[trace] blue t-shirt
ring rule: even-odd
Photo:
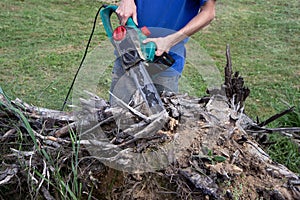
[[[135,0],[137,8],[137,15],[139,27],[147,26],[150,30],[152,34],[148,37],[162,37],[175,32],[179,30],[187,24],[192,18],[198,14],[200,7],[208,0]],[[176,61],[173,66],[163,73],[163,75],[170,76],[177,74],[181,74],[185,61],[185,50],[184,43],[187,41],[183,41],[172,48],[169,53]]]
[[[192,18],[198,14],[200,7],[208,0],[136,0],[135,2],[137,7],[137,11],[138,21],[139,26],[156,27],[160,27],[179,31],[178,30],[185,26]]]

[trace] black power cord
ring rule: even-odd
[[[65,99],[63,105],[61,109],[61,111],[63,111],[68,100],[70,94],[74,85],[75,81],[82,66],[87,54],[89,46],[93,36],[96,25],[97,19],[99,17],[99,13],[101,9],[107,7],[107,5],[102,5],[98,10],[94,20],[92,31],[89,38],[83,57],[75,75],[72,82]]]

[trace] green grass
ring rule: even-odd
[[[94,1],[93,3],[86,1],[67,2],[55,1],[15,1],[5,0],[0,3],[1,14],[0,37],[0,60],[1,70],[0,81],[3,88],[10,96],[22,98],[26,101],[40,106],[56,108],[61,107],[62,103],[72,79],[79,64],[85,48],[96,12],[101,3]],[[97,31],[93,45],[102,40],[105,33]],[[98,26],[98,30],[103,27]]]
[[[276,112],[276,108],[282,108],[286,105],[281,101],[289,101],[285,96],[287,90],[295,94],[300,94],[300,59],[299,55],[300,51],[300,15],[299,11],[300,1],[294,0],[288,3],[271,0],[265,1],[238,1],[217,2],[218,6],[216,19],[210,27],[196,36],[199,41],[216,61],[218,67],[221,71],[225,63],[225,44],[230,43],[233,67],[235,71],[240,71],[251,91],[250,96],[246,104],[246,111],[253,117],[257,115],[264,118]],[[300,97],[293,104],[299,107]]]
[[[298,146],[294,143],[288,138],[278,134],[273,134],[271,135],[270,136],[270,142],[273,142],[274,144],[269,146],[267,150],[268,154],[272,157],[273,160],[286,166],[291,170],[299,174],[300,174],[300,167],[299,169],[300,163],[300,153],[298,149]]]
[[[76,1],[71,3],[54,0],[41,2],[36,0],[23,1],[11,0],[3,0],[0,4],[0,17],[1,21],[0,30],[0,63],[1,67],[0,82],[2,88],[13,98],[18,97],[35,105],[59,109],[62,104],[76,70],[83,55],[91,30],[94,17],[98,8],[102,3],[98,1]],[[287,89],[296,95],[300,93],[299,76],[300,78],[300,27],[299,0],[293,0],[288,3],[273,1],[243,1],[239,0],[226,2],[217,1],[217,17],[210,26],[192,37],[205,49],[215,62],[219,70],[223,73],[223,68],[226,62],[225,55],[225,44],[230,44],[234,71],[239,71],[245,79],[247,86],[252,90],[246,105],[246,111],[253,117],[257,116],[265,118],[275,113],[277,108],[284,108],[286,99],[285,94]],[[192,92],[198,95],[204,94],[206,85],[198,77],[188,78],[194,71],[187,69],[184,73],[192,88],[198,87],[200,91]],[[91,49],[95,48],[98,44],[106,40],[103,28],[98,21]],[[294,102],[295,106],[299,106],[299,99]]]
[[[292,112],[285,115],[280,118],[272,123],[270,126],[275,127],[300,127],[300,107],[298,102],[299,102],[300,97],[300,93],[294,93],[294,91],[289,88],[287,88],[284,94],[286,95],[285,101],[281,102],[285,105],[285,108],[287,108],[295,106]],[[285,109],[283,109],[279,107],[274,109],[278,111],[278,113]]]
[[[299,174],[300,174],[300,155],[299,146],[290,139],[277,133],[269,134],[269,141],[271,144],[266,148],[267,152],[272,158],[273,160],[286,166],[291,170]],[[276,120],[269,125],[271,127],[300,127],[300,106],[294,108],[292,112],[287,114]],[[300,97],[299,93],[294,94],[290,89],[287,89],[285,93],[288,101],[284,102],[287,108],[297,104],[296,103]],[[278,112],[283,111],[275,108]]]

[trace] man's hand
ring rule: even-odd
[[[167,52],[168,53],[172,46],[173,46],[170,40],[166,37],[159,37],[157,38],[148,38],[143,41],[143,43],[154,42],[156,45],[156,49],[157,47],[155,54],[157,55],[155,56],[160,56],[165,52]]]
[[[128,18],[132,17],[133,20],[136,25],[138,25],[137,19],[137,15],[136,6],[134,0],[122,0],[119,5],[116,11],[116,12],[118,15],[119,16],[121,25],[125,25],[128,19]]]
[[[143,43],[154,42],[156,45],[156,53],[155,51],[156,56],[161,56],[164,52],[168,53],[172,47],[178,43],[179,42],[186,38],[188,36],[183,35],[179,32],[175,32],[175,33],[169,35],[165,37],[152,38],[148,38],[143,41]]]
[[[164,39],[166,38],[160,37],[156,38],[148,38],[143,41],[143,43],[154,42],[156,44],[156,48],[155,55],[160,56],[165,52],[169,52],[172,46],[170,44],[169,45],[167,40]]]

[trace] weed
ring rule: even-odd
[[[233,192],[233,199],[235,200],[239,200],[241,195],[242,195],[243,191],[243,185],[241,184],[240,183],[239,187],[234,187]]]
[[[217,163],[219,162],[223,162],[227,159],[225,157],[217,155],[213,155],[213,151],[210,149],[206,148],[206,150],[204,150],[208,153],[205,155],[203,155],[203,154],[199,152],[199,154],[197,155],[193,155],[193,157],[196,157],[200,159],[206,159],[213,165],[215,165],[216,161]]]
[[[70,136],[72,144],[72,152],[73,152],[71,164],[72,168],[71,176],[73,177],[73,181],[71,183],[72,187],[70,192],[69,190],[70,195],[74,193],[78,199],[81,199],[82,186],[78,179],[78,168],[79,160],[78,156],[80,148],[80,144],[78,139],[75,133],[72,129],[70,132]],[[72,196],[73,198],[73,195]]]
[[[78,178],[78,168],[79,160],[78,156],[79,150],[79,144],[77,139],[75,133],[71,131],[70,133],[72,145],[72,153],[73,153],[70,157],[70,161],[71,169],[68,174],[68,170],[62,168],[63,163],[60,163],[59,160],[68,160],[68,158],[61,157],[58,153],[57,158],[53,158],[53,156],[44,149],[41,150],[43,156],[44,162],[45,160],[47,166],[53,170],[51,170],[52,174],[47,178],[44,173],[40,173],[37,169],[35,172],[40,178],[44,180],[56,190],[61,199],[65,199],[76,200],[82,198],[82,185]],[[35,189],[30,189],[33,191]]]

